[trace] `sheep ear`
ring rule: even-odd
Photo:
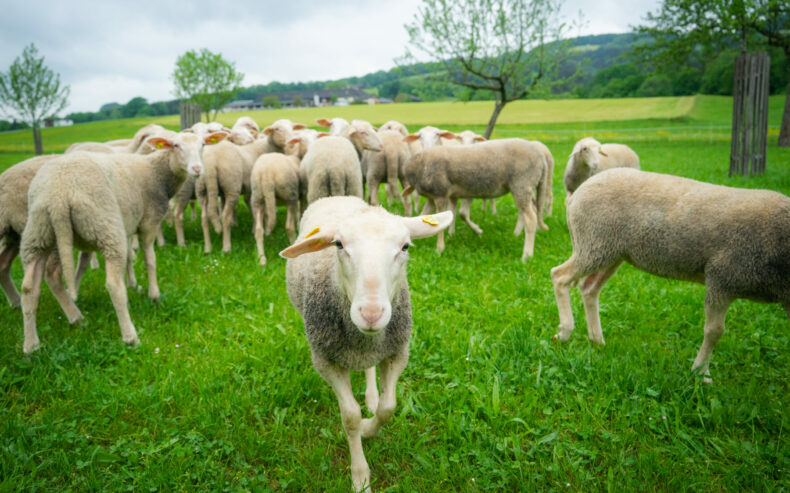
[[[287,142],[286,144],[290,146],[295,145],[301,142],[301,138],[299,137],[295,137],[288,141]]]
[[[264,134],[268,135],[272,133],[273,131],[273,127],[269,126],[270,127],[266,127],[263,131]]]
[[[414,187],[410,185],[409,184],[402,192],[402,197],[406,197],[411,194],[414,190]]]
[[[607,157],[609,156],[601,149],[599,149],[599,153],[604,156]]]
[[[147,144],[155,149],[172,148],[172,143],[168,140],[164,138],[160,137],[152,137],[146,140]]]
[[[320,119],[316,119],[316,123],[317,123],[322,126],[327,127],[331,127],[331,122],[324,118],[318,118]]]
[[[295,123],[294,125],[293,123],[293,130],[298,130],[305,129],[307,125],[299,123]]]
[[[317,138],[321,138],[330,136],[330,134],[326,132],[319,132],[316,137]]]
[[[207,145],[212,145],[217,143],[225,139],[229,135],[224,132],[216,132],[209,135],[204,138],[204,143]]]
[[[452,223],[453,215],[452,211],[446,211],[431,215],[427,215],[415,217],[403,218],[401,219],[404,225],[409,229],[411,239],[417,239],[432,236],[445,229]]]
[[[473,139],[477,142],[479,142],[486,141],[487,139],[481,136],[477,136]]]
[[[408,135],[402,139],[403,141],[408,143],[416,141],[420,138],[418,134],[412,134]]]
[[[334,239],[337,227],[331,226],[323,228],[316,228],[305,236],[306,237],[281,251],[279,255],[283,258],[295,258],[303,254],[317,252],[330,246],[334,246]]]
[[[443,138],[448,139],[456,139],[458,138],[456,134],[453,133],[448,131],[444,131],[439,135]]]

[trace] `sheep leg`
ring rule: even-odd
[[[494,215],[496,215],[497,211],[496,206],[496,199],[494,198],[489,199],[490,202],[491,212]],[[484,209],[485,207],[485,202],[484,204]]]
[[[709,360],[715,346],[724,332],[726,313],[733,299],[711,293],[710,288],[706,294],[705,305],[705,315],[704,336],[702,344],[692,366],[692,371],[701,374],[705,375],[704,382],[711,383],[709,368]]]
[[[132,237],[132,241],[130,247],[130,248],[134,250],[138,250],[139,248],[139,240],[137,234],[134,234]]]
[[[370,205],[377,206],[379,205],[379,200],[378,195],[380,183],[378,180],[368,178],[368,202]]]
[[[470,210],[472,202],[472,199],[462,199],[459,215],[475,233],[479,235],[483,233],[482,229],[470,219]]]
[[[253,220],[254,234],[260,265],[266,265],[266,259],[264,249],[264,236],[263,217],[264,213],[263,208],[260,204],[253,205]]]
[[[89,252],[81,251],[79,255],[77,269],[75,275],[75,302],[78,295],[80,283],[82,278],[87,270],[89,266],[94,260],[98,263],[95,252]]]
[[[606,268],[593,273],[581,280],[580,289],[584,305],[587,323],[589,339],[594,342],[603,345],[605,344],[602,333],[599,310],[599,298],[600,292],[605,283],[614,275],[623,261],[619,261],[614,264]]]
[[[90,263],[90,268],[94,270],[99,269],[100,267],[96,252],[91,252],[89,261]]]
[[[379,397],[376,379],[376,367],[374,366],[365,370],[366,384],[365,400],[367,408],[370,412],[375,413],[379,403]],[[364,433],[363,431],[363,436],[367,436]]]
[[[408,362],[408,349],[401,353],[382,361],[379,365],[381,374],[382,390],[381,397],[373,417],[368,419],[363,419],[361,424],[362,436],[366,438],[377,436],[383,425],[391,418],[394,413],[396,405],[396,394],[395,390],[397,382]]]
[[[287,215],[286,216],[285,229],[290,243],[293,244],[296,238],[295,227],[298,215],[298,200],[288,204],[286,211]]]
[[[222,224],[223,244],[222,251],[226,253],[231,252],[231,228],[235,221],[234,219],[235,215],[236,205],[238,201],[238,196],[226,196],[223,208],[222,219]]]
[[[532,208],[528,198],[524,198],[522,197],[520,201],[518,198],[516,200],[520,215],[524,224],[525,234],[524,245],[521,259],[522,263],[525,262],[527,257],[532,257],[534,252],[535,232],[536,234],[538,220],[534,209]]]
[[[197,212],[196,210],[197,206],[196,201],[192,200],[188,202],[191,203],[191,220],[194,221],[197,219]]]
[[[210,227],[209,218],[207,212],[207,205],[204,197],[203,199],[200,200],[201,216],[201,225],[203,233],[204,241],[204,253],[209,254],[211,251]]]
[[[430,198],[426,196],[426,201],[421,212],[420,211],[420,215],[425,215],[430,214],[436,210],[436,206],[434,201]]]
[[[130,288],[137,288],[137,282],[134,270],[135,252],[130,245],[127,251],[127,260],[126,264],[127,276],[127,283]],[[105,267],[107,261],[105,257]]]
[[[570,287],[579,279],[575,264],[576,256],[574,253],[569,260],[559,266],[552,268],[550,272],[553,284],[560,320],[558,332],[552,339],[555,340],[568,341],[574,328],[574,322],[570,299]]]
[[[452,201],[447,197],[435,197],[433,201],[437,212],[442,212],[449,209]],[[440,253],[445,249],[444,236],[444,229],[437,234],[437,252]]]
[[[81,321],[83,317],[80,311],[65,289],[61,278],[62,270],[59,258],[55,255],[50,255],[47,259],[45,266],[44,277],[51,292],[61,307],[61,308],[71,324],[74,324]],[[82,259],[82,252],[79,258]]]
[[[124,258],[117,256],[109,256],[105,254],[106,286],[113,304],[120,327],[123,341],[131,346],[137,346],[140,342],[129,314],[127,292],[123,281],[124,265]]]
[[[157,226],[156,237],[157,246],[161,247],[165,245],[165,240],[163,234],[162,227],[161,223]]]
[[[41,283],[44,272],[46,257],[35,257],[25,267],[25,273],[22,285],[21,304],[23,314],[24,336],[23,353],[29,354],[38,349],[40,345],[36,325],[36,314],[41,288]]]
[[[158,302],[160,297],[160,292],[157,280],[156,261],[156,257],[154,249],[154,242],[156,233],[149,230],[141,231],[141,240],[148,279],[148,297],[155,302]]]
[[[453,219],[448,229],[448,235],[454,235],[455,231],[455,225],[457,217],[458,203],[458,199],[454,198],[451,198],[449,203],[450,205],[450,209],[453,213]]]
[[[361,441],[361,408],[354,398],[351,385],[349,370],[334,364],[313,353],[312,358],[313,364],[316,370],[332,388],[338,400],[342,423],[348,439],[350,455],[352,479],[355,491],[363,491],[370,488],[370,470],[365,458]]]
[[[18,291],[11,278],[10,273],[11,266],[13,261],[19,253],[19,242],[6,242],[0,251],[0,283],[10,304],[14,308],[19,308],[21,304],[21,299]]]
[[[178,200],[175,204],[173,212],[173,219],[177,240],[177,246],[183,247],[185,246],[183,222],[184,222],[184,216],[185,210],[188,205],[189,201],[183,201]],[[192,210],[194,216],[194,206]]]

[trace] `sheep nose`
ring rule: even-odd
[[[385,311],[383,306],[376,304],[368,304],[360,308],[360,312],[363,319],[367,322],[370,327],[373,327],[376,322],[381,318]]]
[[[200,176],[200,175],[202,171],[202,167],[200,166],[192,166],[192,172],[193,170],[195,177]]]

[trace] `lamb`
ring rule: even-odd
[[[378,206],[378,191],[380,182],[386,182],[389,201],[400,200],[408,217],[412,214],[412,202],[403,198],[398,192],[398,179],[406,187],[406,181],[403,173],[406,163],[411,155],[407,144],[403,142],[400,132],[389,130],[379,130],[378,135],[383,148],[380,152],[372,151],[364,151],[361,168],[365,171],[369,197],[369,204]]]
[[[593,175],[604,170],[619,167],[625,167],[640,169],[640,163],[637,154],[628,146],[621,144],[601,144],[593,138],[589,137],[580,140],[575,144],[565,171],[564,180],[566,195],[568,199],[582,183]]]
[[[708,363],[714,347],[723,333],[726,311],[733,300],[743,298],[769,303],[781,303],[790,319],[790,198],[772,191],[740,189],[705,183],[685,178],[619,167],[591,177],[568,200],[567,217],[573,252],[569,260],[551,270],[560,319],[559,331],[553,339],[568,340],[574,327],[569,296],[571,286],[580,285],[590,339],[604,345],[597,300],[602,287],[625,260],[643,271],[667,278],[694,281],[706,285],[704,338],[691,370],[710,376]]]
[[[204,140],[193,134],[178,134],[172,138],[152,137],[146,142],[162,150],[146,156],[128,154],[108,155],[89,153],[74,153],[51,160],[42,166],[31,182],[28,194],[29,202],[28,220],[22,235],[20,248],[24,267],[21,302],[23,311],[25,339],[23,349],[27,355],[39,347],[35,319],[45,261],[52,254],[57,253],[69,295],[74,299],[76,291],[72,249],[101,251],[105,259],[107,287],[118,317],[124,342],[135,346],[140,342],[128,312],[126,289],[123,280],[124,268],[128,265],[130,236],[139,231],[145,257],[149,282],[148,297],[156,301],[160,295],[156,277],[156,265],[153,243],[156,232],[167,210],[168,201],[176,192],[187,174],[198,175],[203,171],[201,156]],[[224,138],[225,134],[214,134],[206,139],[210,142]]]
[[[256,122],[250,116],[243,116],[238,118],[231,130],[228,140],[238,145],[245,145],[253,142],[259,133],[260,130]]]
[[[399,133],[404,137],[410,135],[406,126],[399,122],[394,120],[391,120],[379,127],[379,131],[390,130],[395,131]],[[411,156],[423,150],[421,144],[419,140],[415,140],[408,143]]]
[[[332,197],[319,200],[309,206],[302,219],[297,242],[280,253],[286,259],[286,279],[289,298],[303,319],[314,368],[332,388],[338,399],[343,426],[349,442],[352,481],[356,492],[370,487],[370,470],[363,453],[361,439],[375,436],[394,413],[396,402],[396,384],[408,361],[412,321],[406,267],[409,247],[413,239],[428,237],[446,228],[453,218],[450,211],[431,216],[408,218],[396,216],[379,207],[373,207],[354,197]],[[351,370],[365,370],[366,384],[365,402],[374,417],[362,420],[360,407],[353,395],[349,374]],[[381,371],[381,394],[380,399],[376,386],[375,365]]]
[[[404,194],[411,193],[412,188],[434,202],[437,210],[447,210],[453,198],[493,198],[503,195],[509,191],[513,196],[520,214],[514,234],[519,235],[526,225],[525,241],[521,261],[533,255],[535,234],[537,227],[545,228],[541,220],[546,197],[548,165],[542,149],[534,143],[515,138],[484,142],[471,146],[437,146],[423,151],[410,159],[406,167],[406,177],[411,186],[404,190]],[[437,251],[441,252],[444,248],[443,232],[438,234]],[[531,202],[533,192],[537,193],[537,218]]]
[[[344,195],[363,197],[363,190],[362,177],[359,156],[364,149],[377,151],[381,151],[381,143],[375,133],[364,128],[350,127],[347,131],[348,137],[330,136],[321,137],[311,145],[300,165],[307,181],[307,204],[311,203],[322,197]]]
[[[285,227],[290,243],[295,241],[295,225],[299,220],[299,203],[301,195],[300,162],[299,154],[301,139],[297,138],[290,141],[285,154],[275,153],[267,153],[260,156],[256,161],[251,174],[251,186],[252,192],[250,205],[253,218],[254,232],[260,265],[266,265],[266,260],[263,242],[265,221],[265,234],[269,235],[275,226],[277,205],[287,205],[287,214]]]

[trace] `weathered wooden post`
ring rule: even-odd
[[[768,127],[768,106],[770,59],[766,52],[755,54],[742,54],[736,57],[735,62],[733,97],[733,119],[730,167],[729,175],[738,174],[748,176],[752,174],[762,174],[765,170],[767,133]]]
[[[180,121],[181,129],[189,128],[196,123],[201,121],[201,105],[198,103],[192,103],[182,100],[181,100],[179,105],[180,113]]]

